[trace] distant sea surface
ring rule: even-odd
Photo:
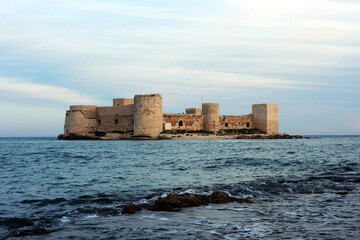
[[[260,239],[360,239],[360,136],[311,136],[311,139],[287,140],[182,140],[160,141],[60,141],[54,138],[0,138],[0,237],[5,239],[23,229],[44,228],[52,231],[50,235],[31,237],[27,239]],[[141,204],[146,208],[159,197],[173,192],[180,193],[189,192],[209,194],[216,190],[222,190],[236,197],[252,199],[254,203],[235,203],[203,206],[183,209],[178,212],[152,212],[145,210],[133,215],[121,215],[122,208],[129,203]]]

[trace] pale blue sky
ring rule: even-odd
[[[91,0],[55,1],[35,0],[0,0],[0,136],[55,136],[63,131],[65,112],[69,105],[84,104],[111,105],[114,97],[132,97],[136,94],[149,93],[159,93],[163,95],[164,112],[183,112],[186,107],[200,107],[202,96],[205,102],[220,102],[220,114],[250,114],[252,103],[278,103],[280,110],[280,131],[292,134],[360,134],[360,2],[348,0],[304,0],[300,1],[278,0],[175,0],[109,1]]]

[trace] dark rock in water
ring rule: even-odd
[[[220,191],[215,191],[210,196],[206,196],[209,198],[209,203],[217,204],[233,202],[246,203],[252,203],[252,201],[248,199],[238,198],[232,197],[227,194],[227,193]]]
[[[348,192],[336,192],[335,194],[344,196],[348,194]]]
[[[98,140],[99,138],[95,136],[78,135],[76,134],[59,134],[58,137],[59,140]]]
[[[142,210],[142,207],[139,205],[135,205],[131,204],[126,206],[125,206],[123,210],[122,209],[122,214],[133,214],[137,212]]]
[[[14,234],[13,237],[20,237],[29,236],[46,235],[51,233],[51,232],[45,229],[41,228],[37,228],[35,229],[27,230],[23,230],[18,233]]]
[[[227,193],[219,191],[214,191],[210,196],[205,195],[195,194],[190,193],[180,194],[173,193],[163,198],[160,197],[158,200],[156,200],[154,205],[149,208],[150,211],[175,211],[181,208],[188,207],[193,207],[202,205],[215,204],[235,202],[244,203],[252,203],[252,201],[247,199],[235,198],[228,195]]]
[[[154,205],[149,207],[148,210],[153,211],[176,211],[182,208],[190,207],[194,207],[202,205],[215,204],[228,203],[232,202],[247,203],[252,203],[252,201],[247,199],[237,198],[229,196],[227,193],[220,191],[215,191],[210,195],[205,195],[189,193],[181,194],[173,193],[163,198],[161,197],[157,200],[156,200]],[[140,205],[135,205],[131,204],[124,207],[122,214],[133,214],[143,209]]]
[[[285,133],[283,134],[276,134],[272,135],[260,134],[242,134],[236,137],[236,139],[300,139],[304,137],[297,135],[289,135]]]

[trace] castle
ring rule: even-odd
[[[187,108],[185,114],[175,114],[163,113],[162,98],[161,94],[148,94],[146,95],[137,95],[132,99],[121,98],[117,99],[113,99],[113,106],[99,107],[95,105],[80,105],[70,106],[70,110],[66,111],[64,134],[69,135],[94,136],[100,133],[128,133],[132,136],[157,138],[163,131],[183,131],[187,132],[206,131],[210,131],[215,132],[230,129],[251,129],[255,128],[266,134],[278,134],[278,104],[252,104],[252,114],[238,116],[226,115],[219,115],[219,103],[203,103],[201,108]]]

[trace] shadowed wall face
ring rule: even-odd
[[[98,107],[98,127],[97,131],[102,132],[132,132],[134,125],[134,104],[129,104],[131,105],[127,105],[108,107]]]
[[[202,109],[200,108],[186,108],[186,114],[188,114],[201,115],[202,113]]]
[[[166,123],[170,123],[172,128],[170,129],[175,130],[198,131],[203,130],[203,117],[202,115],[190,114],[163,114],[164,122]]]
[[[251,114],[249,115],[234,116],[230,115],[220,115],[219,118],[219,129],[250,129],[254,128],[252,116]]]

